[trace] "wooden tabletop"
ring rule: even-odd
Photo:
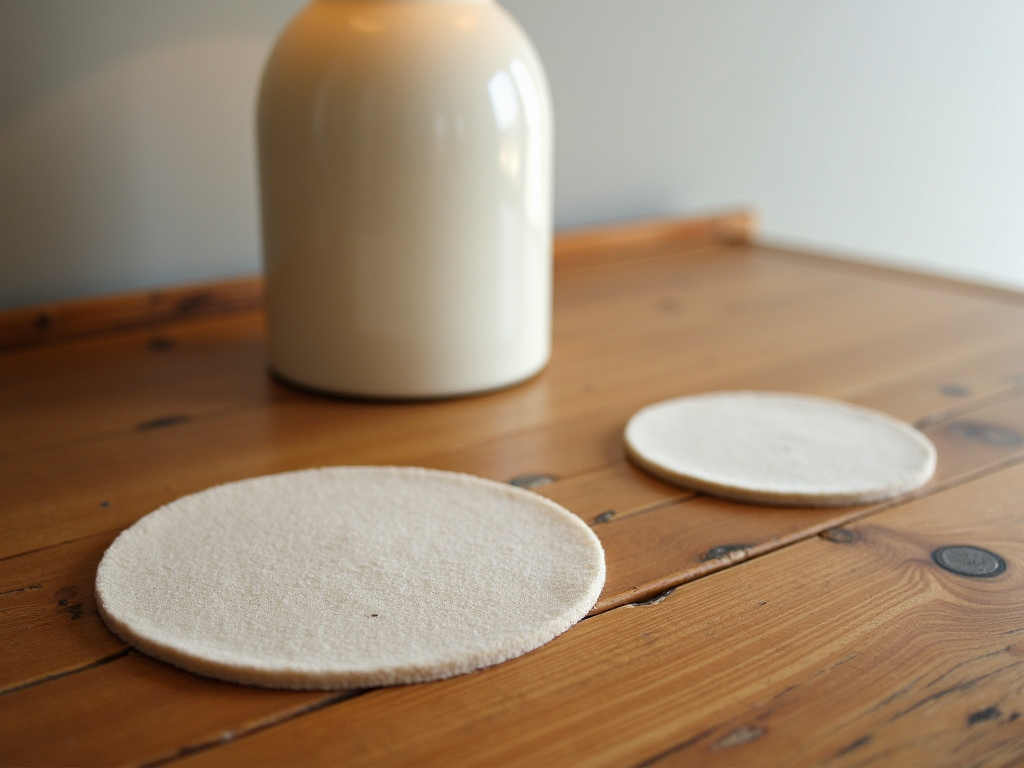
[[[0,762],[7,766],[108,765],[713,766],[1001,766],[1024,762],[1024,295],[757,245],[749,217],[739,214],[689,221],[646,222],[560,236],[556,248],[554,356],[542,375],[502,392],[438,402],[386,403],[326,398],[289,389],[267,375],[257,279],[9,312],[0,319],[0,516]],[[269,691],[206,679],[148,658],[115,639],[97,614],[92,587],[99,558],[118,532],[167,501],[227,481],[290,469],[345,464],[422,465],[521,483],[563,504],[593,527],[606,549],[608,577],[601,599],[588,617],[542,648],[493,668],[439,682],[379,689],[324,692]],[[625,421],[640,407],[675,395],[729,389],[785,390],[833,396],[888,412],[921,428],[938,447],[937,475],[921,492],[887,503],[823,510],[764,507],[717,500],[657,481],[627,462],[621,441]],[[983,577],[942,568],[933,554],[951,545],[981,548],[1006,563],[1003,572]]]

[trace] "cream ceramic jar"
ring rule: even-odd
[[[537,53],[516,23],[491,0],[316,0],[305,7],[283,33],[268,61],[259,94],[258,137],[270,366],[283,379],[306,387],[342,394],[391,398],[443,397],[500,388],[532,376],[544,367],[551,353],[552,111],[546,79]]]

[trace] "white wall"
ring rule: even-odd
[[[764,237],[1024,289],[1024,3],[1019,0],[504,0],[532,37],[547,65],[557,111],[556,221],[562,227],[640,216],[748,205],[760,212]],[[277,33],[303,0],[0,0],[0,307],[251,273],[260,268],[251,118],[262,61]]]

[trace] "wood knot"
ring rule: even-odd
[[[844,528],[833,528],[820,533],[819,537],[830,542],[842,544],[850,544],[859,540],[859,535],[851,530]]]
[[[996,707],[990,707],[970,714],[967,719],[967,725],[972,726],[978,723],[998,719],[1002,716],[1002,712]]]
[[[520,488],[531,489],[546,485],[555,482],[556,478],[552,475],[537,473],[521,475],[513,478],[508,482],[512,485]]]
[[[676,588],[672,587],[648,599],[628,604],[634,607],[644,607],[656,605],[662,602],[674,593]]]
[[[173,414],[152,419],[141,423],[136,426],[137,431],[146,431],[174,426],[187,423],[191,420],[188,415],[178,414]]]
[[[954,398],[965,398],[971,394],[971,389],[961,384],[949,383],[947,384],[940,385],[939,389],[940,393],[946,396]]]
[[[171,338],[164,336],[155,336],[150,339],[147,345],[147,350],[158,352],[167,351],[175,348],[176,342]]]
[[[732,556],[736,553],[745,553],[754,546],[751,544],[727,544],[714,547],[701,554],[700,561],[704,562],[721,559],[734,559]]]
[[[185,296],[179,299],[174,308],[174,313],[183,315],[194,313],[203,309],[212,304],[213,297],[208,293],[198,293]]]
[[[764,730],[758,726],[754,725],[747,725],[736,729],[717,741],[713,746],[714,750],[726,749],[746,744],[756,740],[764,734]]]
[[[594,517],[592,521],[592,524],[596,525],[610,522],[617,514],[616,510],[607,510]]]
[[[88,614],[85,606],[82,602],[77,600],[78,595],[76,587],[68,586],[57,590],[53,595],[53,598],[56,602],[58,612],[68,615],[72,621],[77,620]]]
[[[1002,448],[1019,446],[1024,443],[1024,436],[1015,430],[1001,425],[972,421],[956,421],[949,424],[948,428],[950,433],[954,436],[983,443],[990,446]]]
[[[983,548],[967,545],[952,545],[938,548],[932,552],[933,561],[947,571],[962,576],[976,578],[989,578],[997,576],[1006,570],[1006,562],[998,555]]]

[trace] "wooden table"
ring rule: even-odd
[[[517,388],[465,399],[414,403],[357,402],[296,392],[267,377],[258,279],[5,313],[2,319],[2,535],[0,558],[0,756],[4,765],[416,765],[643,766],[652,765],[1003,766],[1024,761],[1024,295],[756,245],[750,217],[738,213],[699,220],[646,222],[560,236],[557,246],[555,348],[549,369]],[[118,532],[166,501],[225,481],[312,465],[418,464],[533,485],[589,522],[607,549],[608,584],[591,615],[545,647],[497,667],[442,682],[362,691],[286,692],[244,687],[198,677],[143,656],[112,637],[97,614],[92,585],[99,558]],[[719,501],[659,482],[626,462],[620,434],[629,415],[645,404],[689,392],[742,388],[813,392],[869,405],[920,426],[939,447],[938,474],[919,494],[884,504],[826,510],[772,508]],[[1004,559],[1006,570],[990,578],[964,575],[940,568],[932,554],[947,544],[980,547]]]

